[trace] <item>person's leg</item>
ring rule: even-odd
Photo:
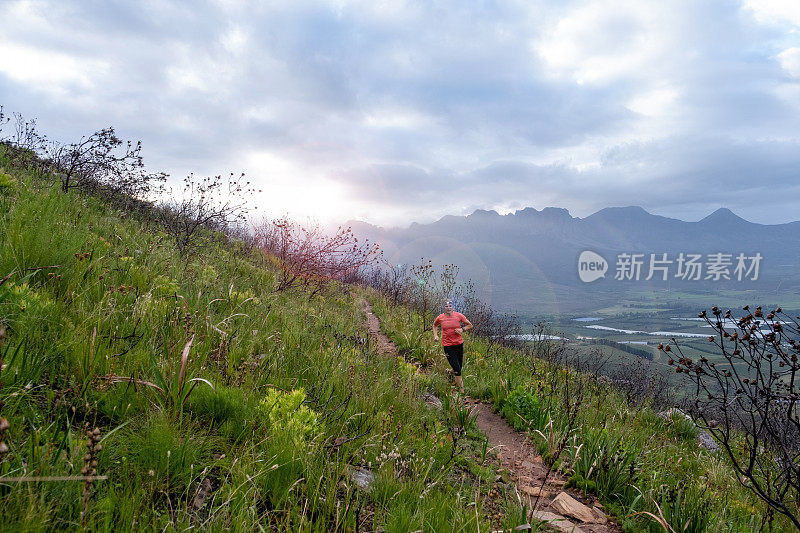
[[[453,346],[443,346],[448,361],[453,369],[454,382],[461,392],[463,392],[463,384],[461,376],[461,361],[463,361],[463,345],[457,345]],[[459,350],[461,353],[461,357],[459,357]]]
[[[458,344],[460,345],[453,346],[453,351],[456,361],[457,361],[458,371],[454,379],[455,383],[458,387],[460,392],[463,394],[464,392],[463,381],[462,377],[463,363],[463,344]]]

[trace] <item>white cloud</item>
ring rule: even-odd
[[[751,11],[756,20],[762,23],[773,24],[789,24],[800,28],[800,3],[794,0],[745,0],[744,4],[745,8]]]
[[[240,55],[246,51],[248,43],[248,35],[238,26],[233,26],[220,37],[220,41],[224,49],[233,54]]]
[[[93,59],[83,60],[73,56],[51,50],[44,50],[29,46],[7,42],[0,42],[0,71],[13,80],[26,85],[35,90],[41,90],[54,93],[66,93],[70,88],[89,89],[108,69],[108,64],[105,60]]]
[[[251,205],[257,206],[260,213],[273,217],[288,214],[295,217],[310,216],[324,223],[352,218],[352,207],[347,201],[345,186],[319,173],[311,166],[302,165],[278,154],[267,151],[253,151],[239,154],[242,166],[248,178],[257,181],[262,189],[254,194],[249,200]]]
[[[552,30],[532,43],[533,49],[541,56],[549,70],[554,74],[571,76],[576,82],[599,84],[630,77],[638,78],[667,54],[674,35],[674,28],[669,27],[670,18],[658,4],[633,1],[609,3],[601,2],[585,3],[565,14],[555,25]]]
[[[661,88],[639,94],[630,100],[627,107],[633,111],[640,114],[653,117],[665,116],[675,105],[678,93],[675,89],[667,88]]]
[[[413,130],[419,128],[431,127],[435,120],[427,114],[418,112],[412,109],[405,109],[379,108],[367,112],[364,122],[367,127],[379,129],[394,129]]]
[[[795,78],[800,78],[800,47],[792,47],[783,51],[776,56],[782,68],[791,76]]]

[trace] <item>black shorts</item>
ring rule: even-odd
[[[457,376],[461,376],[463,364],[463,343],[458,345],[443,346],[447,359],[453,369],[453,375]]]

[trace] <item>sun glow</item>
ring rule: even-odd
[[[263,216],[274,217],[286,214],[292,217],[310,217],[324,223],[353,218],[354,206],[343,185],[331,179],[317,169],[303,166],[271,152],[261,151],[248,154],[243,158],[245,171],[252,181],[257,191],[248,203],[258,207],[256,217]]]

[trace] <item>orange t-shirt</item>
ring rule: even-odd
[[[466,321],[466,318],[462,313],[454,312],[449,316],[443,313],[438,316],[435,320],[434,325],[441,326],[442,330],[441,342],[443,346],[450,346],[464,343],[461,334],[455,332],[455,329],[461,327],[461,323]]]

